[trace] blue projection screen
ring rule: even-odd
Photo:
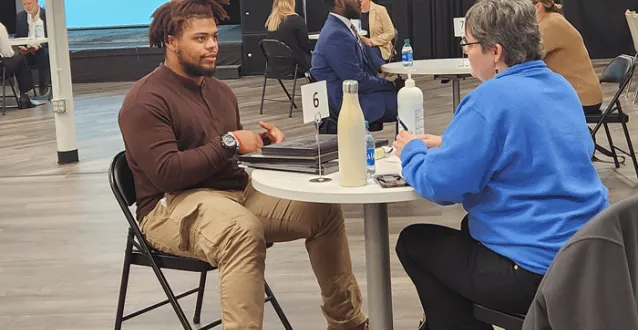
[[[154,10],[168,0],[111,0],[107,1],[101,0],[66,0],[65,4],[67,23],[67,28],[80,28],[103,27],[119,26],[140,25],[146,25],[150,24],[150,17]]]

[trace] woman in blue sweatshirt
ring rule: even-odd
[[[399,259],[416,287],[427,319],[419,329],[442,330],[480,330],[493,328],[473,318],[472,305],[476,303],[508,313],[526,313],[541,279],[557,252],[582,225],[608,206],[608,193],[591,161],[594,145],[588,130],[577,93],[563,77],[550,71],[541,59],[542,47],[534,7],[530,0],[479,0],[466,14],[466,38],[461,42],[472,66],[472,75],[484,82],[463,99],[443,137],[429,135],[416,137],[406,132],[399,134],[394,144],[402,162],[404,177],[423,197],[441,205],[461,203],[468,214],[462,222],[460,231],[438,225],[418,224],[407,227],[401,232],[396,248]]]

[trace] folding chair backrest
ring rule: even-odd
[[[633,41],[634,45],[634,49],[638,54],[638,13],[637,13],[633,11],[627,10],[625,14],[625,15],[630,31]]]
[[[624,89],[625,86],[629,81],[633,73],[634,67],[634,58],[630,56],[622,54],[624,55],[620,55],[610,62],[605,68],[599,79],[601,83],[618,83],[620,88]]]
[[[295,60],[291,49],[284,43],[278,40],[274,39],[264,39],[260,41],[260,47],[264,55],[267,60],[278,59],[290,59]]]
[[[128,164],[124,150],[115,156],[110,166],[109,173],[109,183],[113,193],[128,221],[132,229],[139,229],[138,225],[129,208],[136,202],[136,193],[135,191],[133,175],[128,165]]]

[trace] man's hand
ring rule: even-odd
[[[34,54],[42,47],[35,45],[29,48],[29,52],[32,54]]]
[[[266,134],[270,141],[274,144],[283,142],[285,138],[284,134],[274,125],[269,123],[261,122],[260,120],[259,124],[262,128],[266,130]]]
[[[392,145],[395,150],[396,157],[400,157],[401,152],[410,141],[417,139],[417,137],[416,137],[407,131],[402,131],[396,136],[396,140],[395,140]]]
[[[30,53],[29,49],[28,49],[25,47],[19,47],[18,49],[18,53],[23,56],[29,53]]]
[[[371,40],[365,37],[361,37],[362,42],[368,46],[371,47],[373,47],[373,44]]]
[[[239,141],[239,154],[245,154],[260,151],[263,146],[263,142],[260,136],[256,133],[251,131],[245,130],[241,130],[237,131],[233,131],[232,133]]]
[[[417,138],[425,142],[428,148],[437,148],[441,146],[442,142],[442,137],[436,135],[427,134],[423,135],[418,135]]]

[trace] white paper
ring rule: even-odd
[[[326,80],[313,83],[306,84],[301,87],[303,114],[303,121],[304,123],[314,122],[319,112],[321,119],[326,118],[330,116],[329,109]]]
[[[463,17],[458,17],[453,19],[454,23],[454,33],[455,37],[461,37],[461,38],[465,36],[465,18]]]

